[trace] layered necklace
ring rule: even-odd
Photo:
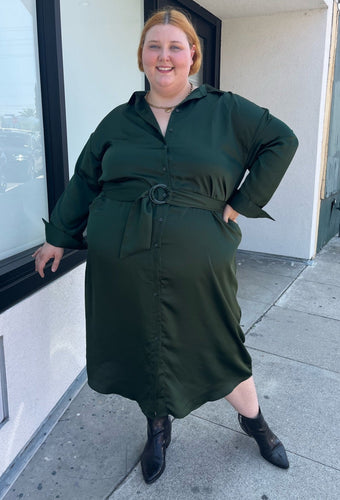
[[[176,104],[172,106],[159,106],[154,104],[150,102],[148,97],[149,95],[149,90],[145,96],[145,99],[149,105],[150,107],[163,110],[167,113],[171,113],[172,111],[179,103]],[[189,82],[189,90],[187,95],[191,95],[190,94],[193,90],[193,86],[192,82]]]

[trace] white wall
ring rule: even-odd
[[[332,5],[333,0],[221,0],[199,0],[198,3],[221,19],[230,18],[266,16],[286,12],[317,9],[324,8]]]
[[[0,333],[4,338],[4,344],[10,419],[0,430],[0,475],[12,461],[82,369],[84,365],[84,313],[82,288],[84,265],[79,267],[46,287],[41,291],[26,299],[3,313],[0,318]]]
[[[0,428],[0,476],[10,464],[83,368],[85,363],[85,333],[83,296],[84,264],[5,312],[0,316],[0,333],[4,338],[10,419]],[[137,68],[136,57],[138,38],[143,20],[143,0],[91,0],[84,2],[77,0],[61,0],[62,33],[70,171],[84,143],[101,118],[116,105],[127,100],[133,90],[143,89],[143,77]]]
[[[314,236],[315,215],[319,173],[318,168],[318,148],[321,138],[319,132],[319,119],[325,68],[324,61],[328,9],[317,10],[283,13],[270,16],[230,19],[222,20],[222,45],[221,88],[238,93],[262,106],[269,108],[272,113],[283,120],[294,130],[300,141],[299,149],[281,185],[266,209],[277,221],[239,218],[243,234],[242,249],[310,259],[314,247],[311,243]]]

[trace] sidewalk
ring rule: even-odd
[[[242,324],[247,333],[246,344],[253,359],[254,375],[264,416],[286,446],[291,466],[289,470],[281,470],[264,461],[259,454],[256,443],[240,430],[235,411],[223,400],[206,404],[184,419],[174,421],[172,443],[168,449],[166,470],[158,481],[148,486],[143,482],[139,461],[146,437],[145,419],[135,403],[117,396],[107,396],[94,393],[86,384],[4,498],[8,500],[21,499],[106,500],[210,500],[334,500],[340,498],[340,351],[340,239],[335,236],[310,265],[293,260],[240,252],[238,256],[239,301],[243,311]]]

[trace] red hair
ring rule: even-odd
[[[200,68],[202,60],[202,55],[200,42],[196,31],[191,22],[185,14],[178,10],[170,8],[158,11],[149,18],[145,24],[142,32],[137,54],[138,56],[138,66],[140,71],[144,72],[142,61],[142,53],[146,35],[149,29],[156,25],[170,24],[182,30],[187,37],[190,48],[194,45],[195,47],[195,51],[193,55],[193,63],[190,69],[189,75],[196,74]]]

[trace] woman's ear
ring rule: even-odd
[[[194,55],[196,51],[196,48],[194,44],[193,44],[191,48],[191,54],[192,62],[194,62],[193,59]]]

